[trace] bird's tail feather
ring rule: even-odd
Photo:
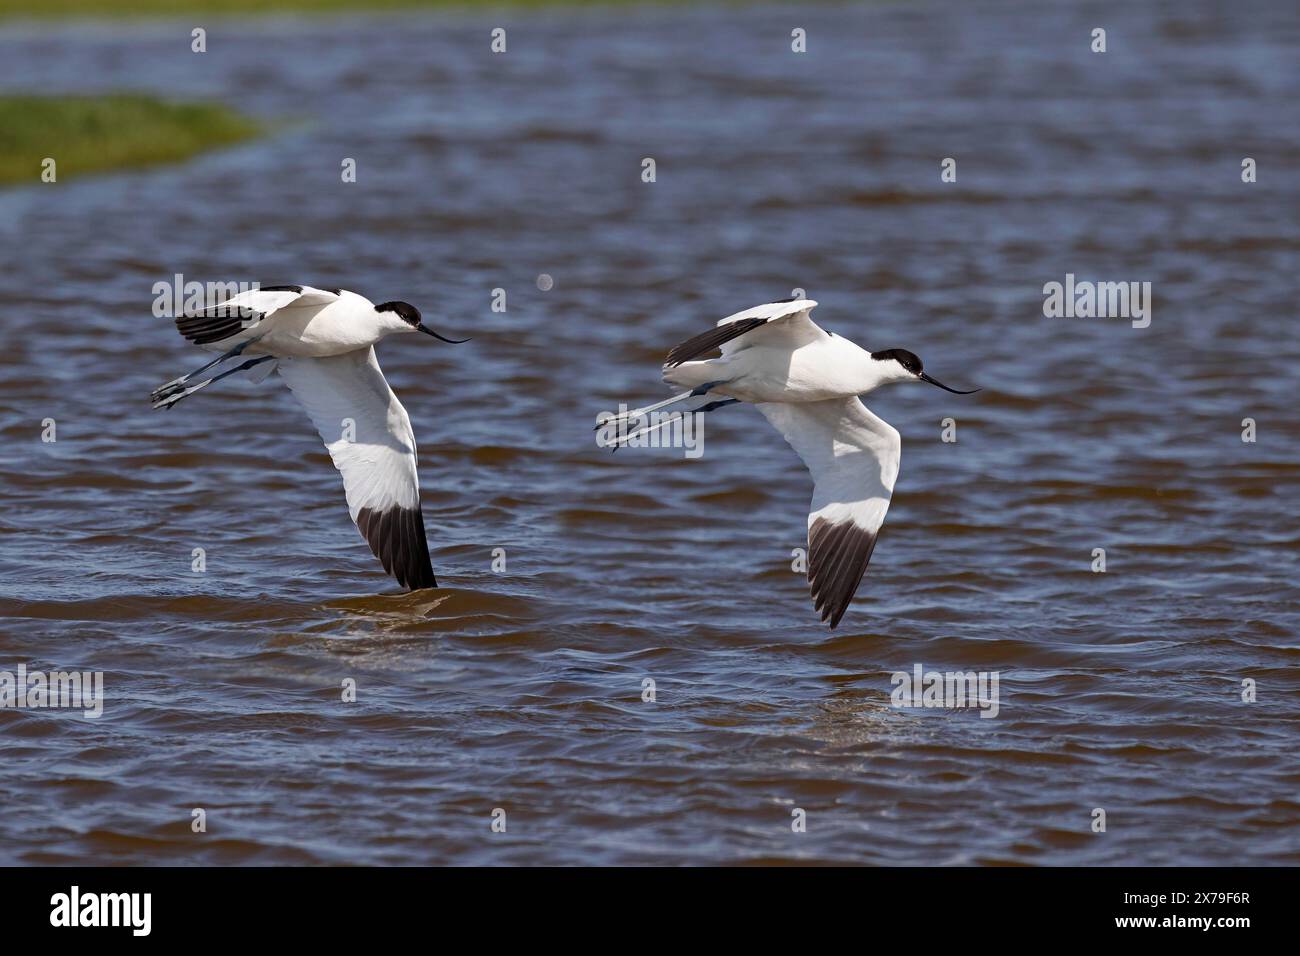
[[[673,367],[664,366],[662,380],[667,384],[692,391],[706,385],[728,377],[724,372],[720,374],[719,363],[714,360],[690,361]]]

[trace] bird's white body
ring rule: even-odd
[[[721,345],[721,358],[687,362],[664,370],[665,383],[694,389],[711,382],[722,382],[710,392],[751,403],[778,402],[784,403],[815,402],[866,394],[883,384],[909,377],[899,366],[874,360],[871,353],[845,338],[826,332],[811,321],[810,313],[818,302],[806,299],[749,309],[719,321],[718,327],[754,319],[766,319],[766,324]]]
[[[169,407],[224,376],[255,367],[258,381],[276,369],[312,420],[343,479],[350,516],[386,570],[411,589],[435,586],[420,507],[415,439],[408,414],[383,377],[373,346],[389,334],[419,330],[443,338],[421,324],[418,310],[402,302],[375,303],[353,292],[281,285],[241,293],[211,308],[176,319],[178,330],[193,343],[221,355],[214,361],[153,391],[154,408]],[[236,367],[191,386],[186,384],[192,376],[218,363],[241,355],[254,356]]]
[[[234,297],[221,304],[228,310],[251,310],[259,320],[225,338],[202,346],[211,351],[225,351],[238,342],[250,341],[243,354],[311,358],[342,355],[372,346],[390,334],[410,330],[409,325],[393,312],[376,312],[375,304],[365,297],[346,290],[318,290],[303,286],[304,293],[254,290]],[[278,306],[278,300],[287,300],[286,304]]]
[[[738,312],[719,321],[715,329],[688,340],[670,351],[663,373],[664,382],[691,390],[625,415],[629,421],[661,407],[696,398],[704,400],[695,410],[708,411],[732,401],[750,402],[779,430],[808,467],[815,485],[808,517],[808,573],[815,607],[834,628],[850,602],[866,569],[885,517],[899,469],[901,450],[900,433],[866,408],[859,397],[887,383],[922,380],[954,392],[923,373],[917,356],[901,350],[873,353],[820,328],[809,318],[816,301],[795,299]],[[717,358],[698,358],[716,348],[722,352]]]

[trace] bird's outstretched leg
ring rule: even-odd
[[[249,339],[240,343],[222,355],[202,366],[154,389],[150,397],[151,402],[156,402],[180,391],[186,382],[196,375],[201,373],[224,361],[236,357],[242,353],[253,340]]]
[[[247,360],[239,365],[187,388],[169,393],[167,396],[153,402],[153,408],[170,407],[189,395],[211,384],[237,372],[244,371],[264,362],[274,360],[275,356],[264,356]]]
[[[634,438],[654,432],[676,421],[685,414],[704,413],[729,405],[739,403],[740,399],[726,399],[707,403],[695,409],[687,410],[676,416],[670,415],[653,425],[649,425],[627,435],[615,439],[611,444],[611,448],[614,452],[623,444]]]
[[[695,397],[703,396],[716,386],[725,384],[725,381],[714,381],[702,385],[690,391],[680,393],[660,402],[654,404],[615,415],[603,420],[595,426],[593,430],[598,430],[609,424],[636,419],[664,407]]]

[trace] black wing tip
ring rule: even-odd
[[[876,543],[877,535],[849,520],[833,523],[819,516],[809,530],[808,578],[815,608],[819,612],[822,622],[834,630],[847,610],[864,576]]]
[[[251,317],[208,315],[184,315],[176,318],[175,323],[180,334],[192,343],[198,345],[204,345],[223,340],[232,336],[256,323],[262,316],[256,312]]]
[[[229,306],[228,301],[194,312],[185,313],[176,317],[175,322],[181,335],[196,345],[204,345],[219,341],[260,322],[267,314],[245,306]],[[291,292],[301,297],[306,287],[299,285],[259,285],[256,291],[265,292]],[[324,289],[335,295],[341,295],[341,289]]]
[[[697,335],[679,344],[672,349],[665,360],[665,367],[676,367],[705,353],[711,351],[769,321],[765,318],[752,318],[737,321],[713,328]]]
[[[412,591],[438,587],[431,565],[421,510],[418,504],[413,508],[394,506],[382,511],[369,508],[359,509],[356,521],[358,529],[386,571],[394,577],[400,585]]]

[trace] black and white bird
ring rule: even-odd
[[[268,286],[235,295],[216,306],[177,317],[176,327],[187,340],[219,355],[215,360],[152,391],[153,408],[167,408],[214,382],[240,371],[256,369],[250,377],[259,382],[276,370],[311,418],[343,479],[350,516],[384,569],[410,590],[435,587],[420,504],[415,441],[409,417],[382,374],[373,345],[392,333],[422,332],[446,342],[466,341],[445,338],[422,324],[418,309],[402,301],[375,303],[348,291],[290,285]],[[198,374],[240,356],[250,356],[236,366],[189,385]]]
[[[751,308],[720,320],[714,329],[695,336],[670,350],[663,368],[663,381],[685,390],[664,401],[626,412],[597,426],[614,430],[619,444],[667,424],[669,419],[633,428],[648,413],[695,399],[687,412],[706,412],[738,402],[753,403],[799,455],[813,476],[814,488],[808,521],[808,577],[815,608],[832,629],[838,624],[863,578],[887,510],[900,464],[900,433],[867,409],[859,397],[887,383],[924,381],[957,394],[971,394],[945,386],[927,374],[915,353],[900,349],[869,352],[842,337],[822,330],[809,316],[817,302],[810,299],[791,299]],[[719,349],[719,358],[700,358]]]

